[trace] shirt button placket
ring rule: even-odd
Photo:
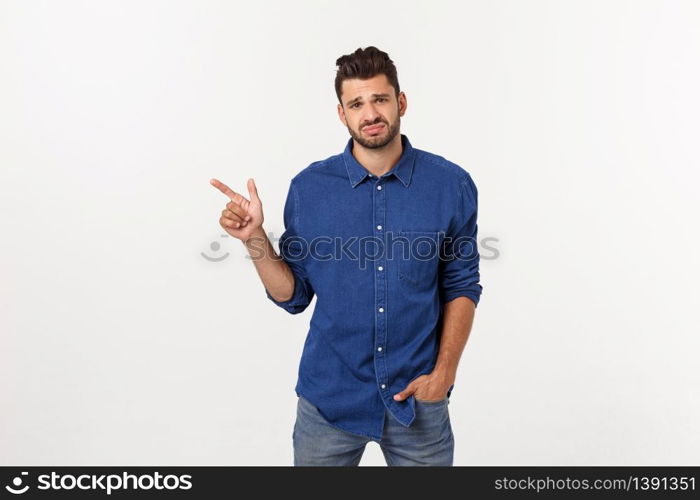
[[[386,359],[385,349],[387,334],[387,282],[384,259],[386,252],[381,252],[380,257],[376,264],[374,272],[375,290],[375,308],[376,324],[374,360],[376,377],[384,399],[388,399],[388,373],[386,365]],[[374,235],[386,244],[385,231],[386,209],[386,191],[383,178],[377,178],[373,192]]]

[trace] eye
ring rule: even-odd
[[[359,103],[355,103],[349,107],[353,108],[358,105],[359,105]]]

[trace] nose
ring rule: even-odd
[[[366,105],[364,110],[365,112],[363,118],[363,122],[366,126],[372,124],[376,124],[381,116],[375,107],[373,103],[368,103],[370,104]]]

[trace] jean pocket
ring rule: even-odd
[[[431,287],[437,280],[440,249],[443,233],[436,231],[399,231],[398,236],[402,244],[397,247],[401,249],[398,255],[398,270],[399,280],[413,287]]]
[[[417,398],[414,397],[416,403],[427,406],[440,405],[444,404],[448,402],[448,398],[446,397],[439,400],[421,400]]]

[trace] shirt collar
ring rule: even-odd
[[[415,151],[406,135],[401,134],[402,149],[402,154],[398,162],[391,170],[383,175],[386,176],[393,174],[402,182],[405,187],[409,186],[413,170],[415,158]],[[371,173],[356,160],[352,153],[353,139],[350,137],[342,155],[347,171],[351,186],[354,188]]]

